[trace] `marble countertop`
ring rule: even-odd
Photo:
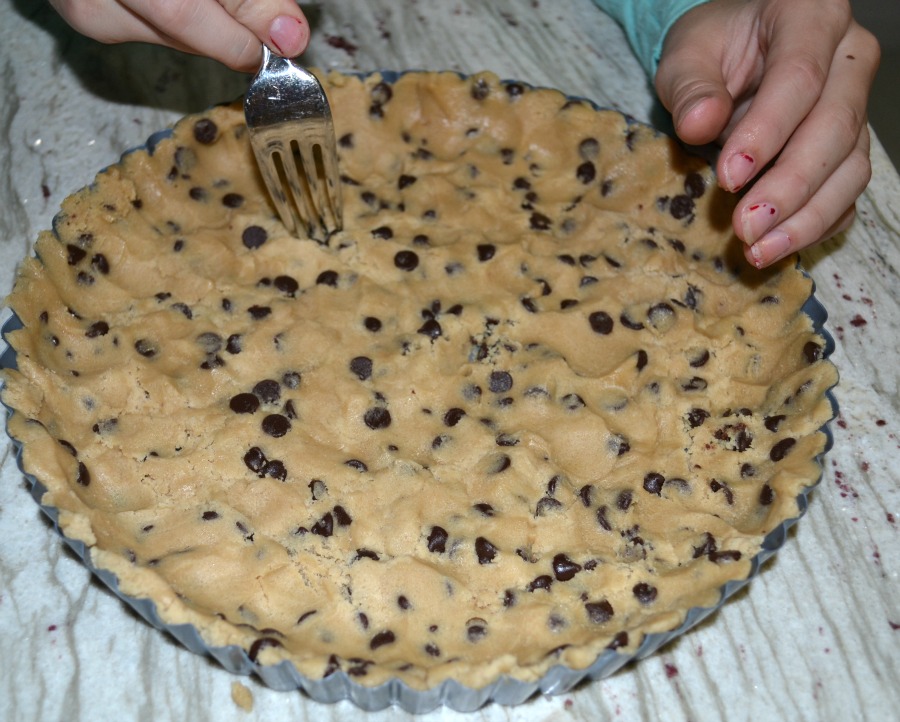
[[[469,716],[438,709],[431,719],[515,720],[570,719],[763,720],[876,720],[893,718],[900,704],[900,468],[897,464],[900,422],[900,179],[876,139],[872,152],[874,177],[858,204],[858,219],[847,233],[802,255],[829,315],[841,381],[835,393],[841,408],[823,478],[807,513],[763,572],[717,614],[658,653],[604,680],[512,709],[491,705]],[[0,456],[0,720],[203,720],[406,719],[400,709],[366,714],[346,702],[331,706],[313,703],[298,693],[274,692],[253,679],[236,677],[146,625],[90,574],[61,541],[30,497],[8,441],[1,444]],[[0,0],[0,296],[10,291],[17,264],[29,254],[39,231],[48,227],[60,202],[123,152],[182,115],[243,94],[248,79],[207,61],[148,46],[104,47],[72,33],[44,2]],[[662,126],[667,121],[617,26],[586,0],[540,3],[523,0],[331,0],[309,7],[315,33],[307,61],[322,68],[483,70],[586,97]],[[250,697],[252,710],[237,705]]]

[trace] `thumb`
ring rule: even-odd
[[[656,91],[661,102],[672,115],[676,133],[686,144],[699,145],[716,141],[726,128],[734,110],[734,101],[726,86],[722,71],[721,52],[707,40],[710,34],[699,24],[688,26],[682,17],[673,27],[667,36],[655,79]]]
[[[235,0],[218,0],[234,19],[246,27],[263,43],[279,55],[286,57],[295,57],[303,52],[308,45],[310,34],[309,24],[303,12],[294,0],[261,0],[257,2],[239,2]]]

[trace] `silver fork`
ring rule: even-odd
[[[304,227],[311,238],[325,242],[330,234],[342,228],[342,199],[333,122],[330,107],[322,86],[313,75],[290,60],[276,55],[264,46],[262,66],[252,81],[244,101],[244,110],[252,147],[267,189],[284,225],[296,236]]]

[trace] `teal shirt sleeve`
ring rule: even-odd
[[[596,4],[622,26],[636,55],[651,79],[653,79],[661,56],[663,42],[667,33],[676,20],[687,11],[709,0],[595,0]]]

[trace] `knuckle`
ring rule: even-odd
[[[815,55],[809,52],[804,52],[793,57],[790,61],[789,71],[793,77],[797,92],[804,95],[809,93],[810,89],[814,89],[817,95],[823,88],[828,75],[828,70]]]
[[[860,108],[848,103],[834,105],[829,114],[830,121],[836,128],[841,138],[847,145],[848,149],[857,143],[861,129],[866,124],[865,108]]]
[[[191,19],[195,14],[197,9],[195,4],[189,0],[160,0],[156,8],[155,12],[158,24],[162,28],[169,28],[185,26],[189,25]]]
[[[872,176],[872,168],[869,154],[864,152],[861,148],[856,148],[850,154],[845,161],[847,168],[855,182],[854,188],[857,195],[863,191],[867,186]]]

